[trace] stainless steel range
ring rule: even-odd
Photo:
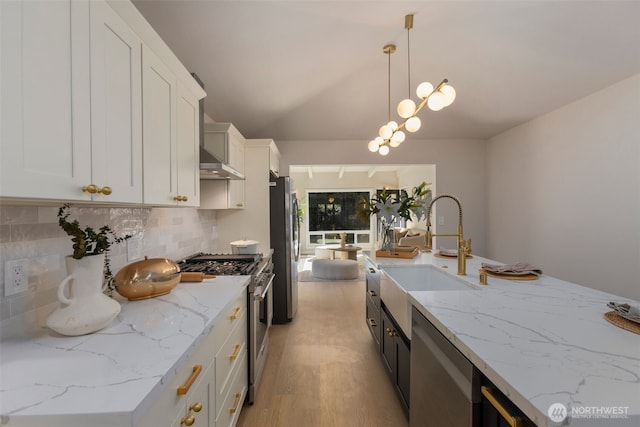
[[[253,404],[258,385],[263,371],[268,349],[269,336],[268,331],[272,323],[273,311],[272,285],[274,276],[271,255],[265,256],[261,254],[212,254],[198,253],[178,262],[181,272],[200,272],[213,275],[250,275],[252,278],[247,289],[248,325],[249,356],[248,367],[249,371],[248,398],[249,403]]]

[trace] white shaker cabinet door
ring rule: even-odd
[[[78,200],[90,200],[89,194],[82,192],[82,187],[91,183],[90,111],[89,100],[89,64],[87,60],[89,53],[89,4],[70,1],[0,1],[1,57],[1,91],[0,197]]]
[[[191,93],[185,86],[179,82],[177,93],[177,148],[176,152],[177,156],[178,197],[181,197],[180,205],[189,206],[199,206],[200,202],[199,150],[199,102],[196,96]]]
[[[144,204],[167,205],[175,205],[177,194],[176,155],[176,77],[169,69],[146,45],[143,49],[143,94],[144,164]]]
[[[113,201],[138,203],[142,202],[142,128],[141,41],[129,26],[104,1],[90,1],[91,49],[91,115],[92,137],[92,179],[94,184],[101,188],[108,186],[114,192],[104,200]]]

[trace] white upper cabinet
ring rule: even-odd
[[[179,83],[174,74],[146,45],[143,49],[143,65],[144,159],[144,204],[162,205],[199,206],[199,107],[197,97],[190,92],[184,84]]]
[[[0,196],[14,198],[90,200],[89,194],[81,192],[82,187],[92,183],[91,168],[89,54],[89,4],[71,1],[35,2],[0,1],[1,14],[1,128],[0,155],[1,159]]]
[[[270,148],[269,163],[270,170],[275,176],[280,177],[280,153],[276,145],[272,142],[269,147]]]
[[[198,100],[206,95],[130,1],[59,0],[54,1],[0,1],[1,83],[0,198],[15,200],[52,200],[169,205],[182,204],[198,206],[198,115]],[[145,121],[145,141],[149,146],[143,159],[143,116]],[[148,179],[143,186],[143,161]],[[178,94],[178,81],[186,87]],[[143,93],[143,73],[146,79]],[[145,50],[143,71],[143,44]]]
[[[178,194],[181,198],[181,205],[192,206],[199,206],[200,200],[199,144],[200,137],[199,128],[199,99],[182,83],[178,81],[177,102],[177,139],[176,143],[178,187]]]
[[[177,84],[176,77],[162,61],[149,49],[145,47],[143,51],[143,76],[144,98],[143,102],[144,116],[144,202],[148,204],[155,204],[162,205],[175,204],[174,197],[177,197],[176,154],[176,96]]]
[[[141,40],[125,22],[105,2],[94,1],[90,3],[91,25],[91,81],[92,175],[93,183],[99,187],[110,186],[113,192],[108,201],[138,203],[142,202],[142,101],[141,78]]]
[[[230,123],[216,123],[205,125],[204,136],[204,146],[206,150],[234,169],[244,174],[245,162],[245,137]],[[245,205],[245,180],[201,180],[201,207],[209,209],[243,209]]]

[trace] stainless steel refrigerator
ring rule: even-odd
[[[297,311],[298,293],[297,264],[299,256],[299,234],[298,205],[291,177],[270,177],[270,241],[273,252],[273,259],[275,277],[273,283],[273,323],[280,324],[290,322],[294,317]]]

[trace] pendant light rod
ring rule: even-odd
[[[388,55],[388,121],[392,120],[391,119],[391,54],[396,51],[396,45],[392,44],[388,44],[383,47],[383,52]]]
[[[405,16],[405,28],[407,31],[407,59],[408,89],[409,99],[411,96],[411,76],[410,45],[410,31],[413,27],[413,14],[409,14]]]

